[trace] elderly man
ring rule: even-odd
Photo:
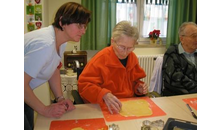
[[[179,36],[181,44],[170,46],[166,52],[163,59],[163,64],[162,69],[164,85],[162,92],[163,95],[165,96],[180,95],[184,94],[197,93],[197,26],[195,23],[191,22],[184,22],[179,28]]]

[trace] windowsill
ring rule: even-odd
[[[166,37],[160,37],[160,38],[156,40],[156,44],[152,44],[150,43],[150,39],[148,38],[142,38],[144,37],[140,38],[137,45],[134,46],[137,48],[166,48]]]
[[[135,45],[135,48],[163,48],[167,46],[165,44],[159,45],[161,44],[149,44],[137,43],[139,44]]]

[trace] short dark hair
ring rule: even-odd
[[[61,30],[63,30],[59,23],[61,20],[62,25],[68,25],[74,23],[88,24],[90,22],[91,18],[91,11],[87,10],[86,8],[79,4],[74,2],[70,2],[63,4],[58,10],[56,13],[54,20],[55,21],[51,24]]]

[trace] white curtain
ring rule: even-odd
[[[136,0],[118,0],[117,6],[116,17],[117,17],[116,22],[117,23],[124,20],[130,21],[132,25],[138,26],[137,25],[137,7],[135,1]]]
[[[168,9],[168,0],[145,0],[144,3],[144,11],[143,32],[143,37],[148,37],[148,34],[155,29],[158,30],[160,30],[160,37],[164,37],[166,36],[167,28]],[[150,3],[151,2],[153,3]]]

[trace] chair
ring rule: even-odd
[[[74,104],[84,104],[84,102],[80,95],[79,96],[79,92],[76,90],[72,90],[72,95],[74,99]],[[77,68],[77,79],[78,81],[79,77],[83,70],[83,68]]]
[[[155,62],[154,70],[153,71],[150,82],[149,91],[150,92],[158,92],[156,93],[161,94],[162,86],[163,86],[162,73],[162,72],[163,56],[158,56]]]

